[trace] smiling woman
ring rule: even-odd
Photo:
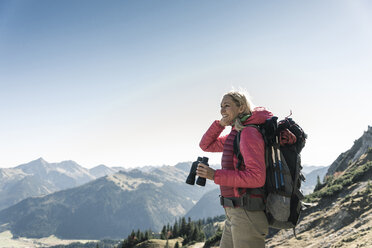
[[[272,113],[261,107],[251,110],[251,105],[243,93],[234,91],[224,95],[221,104],[221,111],[222,119],[214,121],[202,138],[200,142],[200,147],[207,152],[223,152],[221,164],[221,169],[215,170],[201,163],[198,165],[197,172],[198,176],[212,180],[220,186],[221,194],[221,204],[225,209],[227,219],[225,223],[220,245],[221,248],[260,248],[265,246],[265,237],[268,232],[268,223],[264,211],[263,194],[260,188],[264,185],[266,173],[264,141],[259,131],[254,127],[248,125],[264,123],[266,119],[271,117]],[[234,152],[234,141],[238,131],[241,131],[240,146],[240,151],[243,158],[243,166],[238,169],[237,166],[238,160]],[[220,136],[226,126],[233,126],[230,134],[226,136]]]
[[[251,115],[251,108],[252,104],[248,101],[245,95],[237,91],[233,91],[226,94],[223,98],[221,104],[221,114],[223,117],[219,123],[223,126],[232,125],[234,120],[234,125],[236,130],[240,131],[245,127],[241,122],[248,119]]]

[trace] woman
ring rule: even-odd
[[[265,246],[265,237],[268,232],[268,225],[266,217],[263,211],[263,195],[258,188],[264,187],[266,174],[264,142],[261,133],[253,126],[244,126],[264,123],[266,119],[272,117],[272,113],[261,107],[252,109],[244,94],[237,92],[230,92],[224,95],[221,104],[221,111],[222,119],[214,121],[202,138],[200,142],[200,146],[203,151],[210,152],[223,152],[222,156],[221,169],[215,170],[203,164],[199,164],[197,170],[197,175],[212,180],[220,186],[221,194],[221,204],[224,206],[226,214],[226,220],[220,244],[220,248],[253,248]],[[237,167],[238,159],[234,152],[234,140],[239,130],[241,131],[240,142],[240,152],[243,158],[242,165],[239,169]],[[219,137],[226,126],[233,126],[229,135]],[[253,205],[261,202],[259,207]]]

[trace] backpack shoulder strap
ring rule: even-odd
[[[243,157],[240,151],[240,144],[241,134],[242,130],[240,131],[238,131],[234,140],[234,153],[236,156],[238,160],[236,167],[239,171],[241,168],[241,166],[244,161]],[[258,125],[252,124],[248,125],[243,126],[245,127],[253,127],[255,128],[262,134],[260,129]]]
[[[236,156],[238,161],[237,162],[236,167],[238,170],[242,170],[242,166],[244,162],[244,159],[240,151],[240,146],[241,134],[242,130],[240,131],[238,131],[234,140],[234,153]],[[251,189],[250,193],[253,194],[260,195],[264,195],[264,189],[262,188],[258,188],[260,189]],[[260,125],[249,124],[251,125],[245,125],[245,127],[253,127],[255,128],[263,135],[259,126]],[[242,188],[238,188],[239,195],[240,194],[242,194]],[[266,150],[265,152],[265,157],[266,155]],[[248,192],[249,191],[245,192],[248,193]]]

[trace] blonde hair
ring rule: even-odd
[[[243,92],[239,91],[230,91],[224,95],[224,97],[227,96],[231,97],[231,98],[236,105],[236,106],[240,107],[243,106],[243,112],[237,116],[237,117],[234,122],[234,126],[237,131],[240,131],[244,129],[244,126],[240,119],[246,115],[248,115],[252,114],[252,107],[253,105],[249,99],[250,98],[247,98]]]

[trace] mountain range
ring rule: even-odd
[[[89,170],[82,167],[72,161],[66,161],[59,163],[49,163],[41,159],[12,168],[0,169],[0,202],[3,209],[0,212],[0,231],[9,230],[16,236],[41,238],[52,235],[67,239],[88,239],[123,238],[135,229],[160,231],[161,227],[167,223],[173,223],[175,219],[184,216],[194,219],[213,217],[224,213],[219,203],[219,191],[216,185],[209,182],[206,187],[193,186],[184,184],[192,162],[180,163],[175,166],[147,167],[142,171],[137,169],[126,171],[119,168],[111,168],[101,165]],[[342,176],[350,168],[355,168],[364,161],[361,157],[368,158],[371,151],[372,129],[370,126],[360,139],[356,140],[352,148],[341,154],[329,168],[326,177]],[[312,174],[312,178],[325,174],[326,168],[320,168],[307,174],[308,178]],[[337,204],[336,198],[331,204]],[[311,182],[308,187],[315,187]],[[350,191],[353,195],[356,191]]]
[[[79,186],[83,184],[103,176],[113,174],[124,168],[110,168],[104,165],[100,165],[91,169],[86,169],[75,162],[70,160],[57,163],[49,163],[42,158],[18,166],[13,168],[0,168],[0,210],[13,205],[29,197],[40,196],[52,193],[58,191]]]
[[[0,225],[4,229],[8,229],[16,236],[39,238],[53,235],[67,239],[88,239],[121,238],[129,233],[134,229],[145,229],[160,230],[165,223],[172,223],[177,218],[185,215],[204,194],[218,186],[208,183],[206,187],[192,186],[185,183],[191,163],[181,163],[175,166],[164,166],[153,170],[149,173],[138,170],[132,170],[128,172],[121,171],[114,174],[102,177],[77,187],[60,191],[44,196],[28,198],[0,212]]]
[[[28,201],[40,201],[40,197],[64,190],[74,188],[108,175],[112,175],[121,171],[121,174],[131,172],[133,174],[135,170],[126,170],[120,167],[110,168],[104,165],[97,166],[91,169],[87,169],[79,165],[73,161],[65,161],[58,163],[49,163],[40,157],[39,159],[18,166],[14,168],[6,168],[0,169],[0,210],[11,206],[29,197],[39,197],[35,199],[28,199]],[[194,220],[201,218],[213,217],[225,213],[219,204],[219,190],[216,189],[210,192],[204,191],[208,193],[204,196],[196,194],[196,197],[191,197],[192,201],[192,205],[185,205],[186,217],[190,217]],[[150,176],[149,174],[171,178],[175,181],[180,180],[174,176],[174,168],[165,166],[161,167],[146,166],[139,169],[143,172],[144,181]],[[190,168],[190,162],[185,163],[179,163],[176,168],[187,173],[181,176],[185,178]],[[95,189],[95,183],[87,185],[92,193]],[[156,227],[161,223],[167,220],[165,219],[154,222]],[[182,183],[176,187],[185,188],[191,187]],[[315,186],[315,182],[308,187],[311,189]],[[210,165],[218,169],[219,165]],[[196,202],[201,196],[202,198],[200,202]],[[69,193],[74,191],[67,191]]]

